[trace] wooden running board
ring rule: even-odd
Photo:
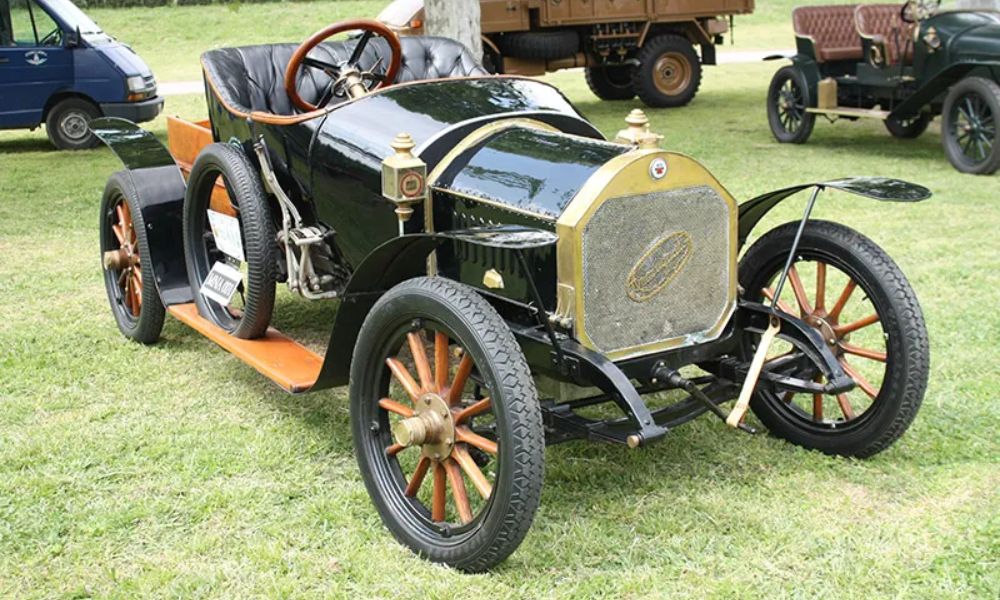
[[[807,108],[806,111],[810,113],[849,117],[866,118],[873,118],[882,120],[886,120],[891,113],[888,111],[873,109],[867,109],[843,107],[838,107],[834,108]]]
[[[200,315],[194,303],[169,306],[168,312],[181,321],[205,336],[246,363],[290,393],[299,393],[307,391],[313,386],[317,379],[323,363],[322,357],[272,328],[261,338],[250,340],[237,338],[207,320]]]

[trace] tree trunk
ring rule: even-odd
[[[479,0],[425,0],[425,29],[428,35],[447,37],[457,40],[467,47],[478,60],[482,55],[481,30],[480,20],[481,16]]]

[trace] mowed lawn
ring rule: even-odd
[[[543,499],[534,526],[519,551],[491,574],[466,575],[424,562],[397,544],[382,525],[364,490],[351,445],[346,389],[293,398],[177,321],[168,318],[161,344],[145,348],[122,340],[106,305],[97,241],[97,209],[104,182],[120,165],[108,150],[54,153],[41,132],[0,132],[0,597],[218,597],[648,597],[997,598],[1000,591],[999,315],[1000,287],[1000,179],[958,175],[943,157],[936,124],[918,141],[894,141],[877,122],[818,124],[813,139],[803,147],[776,145],[767,130],[763,95],[776,63],[709,68],[699,98],[688,108],[649,114],[666,147],[698,157],[740,199],[797,182],[850,175],[889,175],[922,183],[936,192],[933,200],[917,205],[886,204],[834,193],[822,197],[817,216],[847,222],[887,248],[916,287],[929,327],[933,368],[924,406],[908,433],[890,450],[866,461],[829,458],[766,436],[739,435],[707,416],[672,432],[663,442],[640,451],[576,442],[548,449]],[[202,49],[231,43],[300,39],[329,20],[375,13],[379,3],[329,3],[93,12],[110,31],[134,44],[164,79],[197,79],[196,56]],[[600,103],[588,92],[579,72],[549,76],[608,136],[616,133],[633,102]],[[307,304],[283,293],[276,322],[330,324],[336,304]],[[203,97],[169,97],[167,113],[203,119]],[[764,8],[744,30],[785,31],[780,11]],[[765,227],[795,219],[804,204],[800,198],[777,210]],[[163,136],[163,118],[149,126]],[[138,40],[155,28],[159,38]]]

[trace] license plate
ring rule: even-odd
[[[214,211],[209,209],[207,212],[216,247],[222,252],[241,262],[245,261],[245,257],[242,244],[239,221],[237,218]]]
[[[239,270],[224,262],[216,262],[200,288],[200,294],[225,306],[230,303],[242,280],[242,274]]]

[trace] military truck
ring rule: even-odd
[[[695,97],[700,85],[703,65],[716,65],[716,48],[731,29],[734,14],[750,14],[755,8],[755,0],[480,0],[484,63],[492,72],[529,75],[538,75],[562,69],[583,67],[589,88],[599,97],[606,100],[628,100],[638,96],[649,107],[674,107],[686,105]],[[424,23],[423,0],[394,0],[377,18],[401,35],[422,35]]]

